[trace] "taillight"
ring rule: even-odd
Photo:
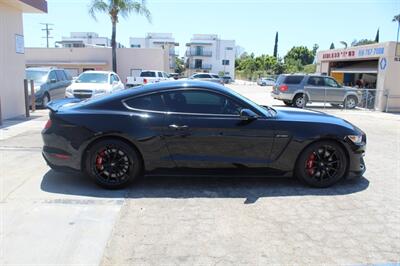
[[[146,84],[147,84],[148,80],[147,82],[147,79],[143,79],[143,83]]]
[[[50,118],[45,125],[44,129],[48,129],[52,126],[52,122]]]
[[[286,85],[281,85],[280,84],[279,89],[281,92],[285,92],[288,91],[288,86]]]

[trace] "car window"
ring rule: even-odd
[[[163,77],[163,76],[162,72],[158,72],[158,77]]]
[[[284,83],[287,84],[300,84],[304,77],[305,76],[297,75],[289,75],[291,76],[286,76]]]
[[[50,81],[54,79],[55,80],[57,80],[57,77],[55,71],[50,71],[48,79]]]
[[[63,71],[61,70],[57,70],[55,71],[57,76],[58,81],[62,81],[67,79],[66,78]]]
[[[105,73],[100,73],[84,72],[77,78],[75,82],[78,83],[108,83],[109,81],[109,75]]]
[[[187,113],[210,114],[224,114],[239,115],[242,108],[242,106],[229,98],[222,95],[211,92],[198,90],[193,90],[191,91],[175,91],[163,93],[163,98],[166,105],[168,111],[175,112]]]
[[[126,105],[127,105],[131,108],[143,110],[158,111],[165,111],[165,107],[160,94],[158,93],[156,94],[152,94],[144,96],[141,96],[129,99],[124,101]]]
[[[221,78],[217,75],[210,75],[214,78],[217,79]]]
[[[46,82],[48,72],[44,71],[28,70],[26,70],[26,77],[28,80],[32,80],[36,83],[42,83]]]
[[[119,82],[120,81],[119,77],[115,74],[113,74],[114,78],[115,81]]]
[[[156,73],[152,71],[143,71],[145,72],[141,72],[140,77],[156,77]]]
[[[334,80],[331,78],[324,77],[326,78],[324,78],[325,80],[325,86],[330,87],[336,87],[334,88],[340,87],[338,83]]]
[[[169,75],[167,73],[163,72],[163,77],[165,78],[169,78]]]
[[[313,86],[324,86],[324,78],[320,77],[309,77],[307,84]]]

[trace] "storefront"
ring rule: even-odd
[[[357,87],[363,90],[367,95],[368,101],[365,107],[381,111],[397,112],[400,111],[400,44],[396,46],[396,42],[384,42],[375,44],[324,51],[317,53],[317,72],[331,76],[346,86]]]

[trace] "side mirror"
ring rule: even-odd
[[[256,113],[249,109],[242,109],[240,112],[240,116],[241,120],[248,121],[255,120],[259,117],[258,116]]]
[[[50,83],[56,83],[58,81],[55,79],[50,79]]]

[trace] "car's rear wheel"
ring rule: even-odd
[[[357,106],[358,102],[357,98],[354,96],[350,96],[346,97],[346,98],[344,102],[344,105],[346,109],[353,109]]]
[[[141,163],[139,153],[125,142],[118,140],[111,139],[101,141],[95,144],[89,149],[86,164],[86,173],[99,185],[108,189],[117,189],[125,187],[138,177],[141,171]]]
[[[285,105],[290,106],[292,106],[292,102],[290,101],[283,101]]]
[[[303,108],[305,107],[307,102],[307,98],[305,94],[301,93],[296,95],[293,101],[293,106],[299,108]]]
[[[306,148],[300,156],[297,162],[295,173],[298,178],[311,186],[316,187],[323,188],[331,186],[343,178],[346,172],[347,162],[347,158],[344,150],[339,144],[333,141],[320,141],[310,145],[310,146]]]

